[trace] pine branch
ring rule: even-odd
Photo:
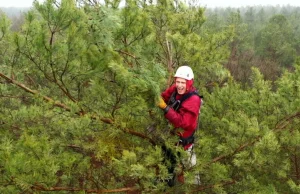
[[[44,100],[48,102],[53,103],[53,105],[61,108],[67,111],[70,111],[71,109],[65,105],[59,102],[53,100],[52,98],[45,96],[39,94],[38,91],[34,90],[31,89],[27,87],[23,84],[19,83],[16,81],[1,73],[0,72],[0,77],[1,77],[7,80],[8,82],[13,84],[21,88],[25,91],[35,95],[40,95]]]
[[[166,58],[167,56],[167,68],[169,72],[169,75],[167,85],[171,85],[171,83],[173,79],[173,77],[171,73],[173,72],[173,66],[172,68],[173,63],[172,60],[173,62],[172,57],[172,50],[171,45],[170,45],[168,40],[166,38],[166,43],[167,51],[166,56],[167,54]]]
[[[71,192],[78,191],[85,191],[87,193],[112,193],[123,192],[138,191],[138,189],[134,187],[121,188],[117,189],[110,189],[112,190],[104,189],[84,189],[80,188],[64,187],[53,187],[47,188],[42,185],[38,183],[34,184],[36,185],[31,186],[31,189],[37,191],[71,191]]]
[[[277,123],[275,128],[274,131],[279,131],[283,129],[289,124],[290,124],[290,122],[297,118],[300,118],[300,112],[298,112],[292,115],[290,115],[286,117]]]
[[[224,159],[230,157],[243,150],[247,147],[254,144],[258,141],[260,140],[261,136],[256,137],[252,142],[245,143],[239,146],[232,154],[224,155],[219,156],[213,159],[210,163],[214,163]]]
[[[296,153],[295,155],[294,153],[294,160],[292,161],[294,164],[295,172],[295,176],[297,180],[300,180],[300,175],[299,168],[300,170],[299,164],[299,160]]]
[[[156,145],[156,142],[152,139],[146,135],[135,131],[131,130],[127,128],[125,128],[120,130],[124,130],[123,131],[130,134],[141,138],[144,139],[148,140],[152,145]]]
[[[1,73],[0,72],[0,77],[1,77],[7,80],[8,82],[13,84],[19,87],[25,91],[32,94],[41,96],[44,100],[51,103],[55,106],[63,109],[69,112],[71,111],[71,108],[70,108],[66,105],[62,103],[58,102],[47,96],[41,95],[38,91],[34,90],[33,90],[18,82],[12,79]],[[116,125],[116,127],[120,129],[124,132],[147,140],[153,145],[157,145],[156,144],[151,138],[146,135],[127,128],[123,128],[119,125]],[[100,120],[101,121],[108,124],[115,124],[114,121],[108,118],[101,118],[96,115],[92,115],[91,118],[92,119]],[[80,116],[87,114],[81,111],[74,113]]]
[[[31,55],[24,52],[21,52],[19,49],[19,53],[23,54],[24,55],[35,64],[36,67],[43,73],[45,77],[48,81],[52,82],[57,85],[68,98],[74,102],[78,102],[77,101],[70,93],[68,89],[64,84],[62,80],[60,85],[56,77],[56,75],[53,66],[53,62],[50,62],[50,65],[52,74],[52,78],[47,74],[45,70],[41,68],[41,66],[37,64],[37,63]],[[51,47],[53,36],[56,31],[54,31],[50,28],[52,27],[48,25],[49,29],[51,32],[51,41],[50,39],[49,44]],[[49,48],[44,44],[44,48],[49,52],[50,52]]]
[[[124,54],[131,57],[135,59],[137,59],[137,57],[135,55],[125,51],[119,50],[115,50],[115,51],[120,53],[123,54]]]
[[[13,98],[22,99],[27,97],[22,96],[18,96],[6,95],[0,95],[0,98]]]
[[[252,142],[245,143],[238,147],[232,154],[222,155],[217,157],[212,160],[209,164],[217,162],[224,159],[232,156],[250,146],[253,145],[261,139],[261,136],[257,136]],[[272,129],[272,131],[277,132],[279,132],[283,130],[295,119],[300,118],[300,112],[298,112],[296,113],[288,116],[283,119],[277,123],[274,129]]]

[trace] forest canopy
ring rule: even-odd
[[[95,0],[47,0],[40,4],[37,0],[31,9],[22,15],[23,19],[13,28],[14,21],[1,11],[0,18],[0,193],[159,193],[300,193],[300,187],[300,54],[299,7],[261,7],[210,9],[198,6],[192,1],[165,0],[149,1],[129,0],[120,8],[118,0],[99,1]],[[164,119],[163,113],[155,104],[161,92],[173,83],[174,70],[186,63],[193,69],[195,76],[194,83],[204,97],[199,126],[196,133],[195,151],[197,155],[197,165],[185,170],[186,183],[170,187],[165,182],[170,176],[161,147],[162,142],[175,151],[180,152],[174,143],[178,138],[169,134],[173,127]],[[200,174],[201,185],[194,185],[193,181],[195,174]]]

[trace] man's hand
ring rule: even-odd
[[[157,106],[162,109],[164,109],[168,106],[167,105],[161,96],[160,98],[159,96],[159,99],[157,103]]]

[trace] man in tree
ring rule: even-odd
[[[196,89],[193,85],[194,79],[194,75],[192,69],[188,66],[180,66],[177,70],[175,74],[175,84],[165,90],[161,95],[158,105],[165,113],[165,117],[175,128],[174,134],[177,134],[179,137],[178,145],[182,146],[184,150],[188,152],[189,157],[188,164],[183,165],[190,165],[192,166],[196,164],[196,155],[192,152],[194,140],[194,134],[197,127],[197,122],[200,108],[201,104],[201,100],[199,96],[196,91]],[[168,171],[174,171],[174,166],[176,162],[174,154],[168,149],[167,150],[164,146],[163,149],[169,158],[173,166],[171,166],[171,170]],[[183,172],[177,177],[179,182],[184,182]]]

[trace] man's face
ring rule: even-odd
[[[178,94],[182,95],[183,94],[186,92],[186,80],[182,78],[176,78],[176,84],[175,82]]]

